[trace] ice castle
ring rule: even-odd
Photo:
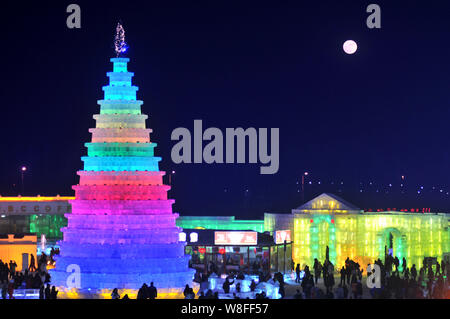
[[[158,298],[175,298],[186,284],[191,284],[194,270],[188,268],[189,257],[184,254],[185,242],[179,242],[180,228],[176,227],[175,222],[178,215],[172,212],[173,199],[168,199],[167,193],[171,186],[163,184],[164,171],[159,171],[159,162],[162,158],[153,156],[156,144],[150,141],[151,129],[146,128],[147,115],[140,113],[143,101],[135,99],[139,87],[131,85],[134,73],[127,71],[128,58],[112,58],[113,72],[108,72],[109,85],[103,87],[104,99],[99,101],[100,113],[93,116],[96,121],[96,127],[89,130],[92,135],[92,141],[85,144],[89,153],[82,159],[85,169],[78,172],[80,179],[79,185],[72,186],[75,191],[75,200],[70,201],[72,206],[72,214],[67,214],[68,224],[63,230],[63,240],[59,242],[61,254],[56,261],[56,268],[51,271],[51,284],[57,286],[63,296],[76,298],[91,297],[108,297],[114,288],[118,288],[120,293],[128,293],[130,297],[145,283],[153,282],[158,289]]]

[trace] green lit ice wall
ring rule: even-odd
[[[67,226],[67,218],[62,215],[30,215],[30,233],[37,233],[38,239],[43,233],[47,239],[62,239],[63,235],[60,229]]]

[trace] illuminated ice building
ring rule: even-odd
[[[75,199],[70,201],[72,208],[72,214],[66,214],[68,226],[62,229],[63,239],[59,244],[61,253],[56,262],[56,269],[51,271],[52,285],[59,287],[61,293],[69,297],[108,297],[114,288],[119,288],[120,293],[128,293],[131,298],[144,283],[154,282],[158,289],[158,298],[176,297],[186,284],[192,284],[194,270],[188,268],[189,257],[184,254],[185,242],[179,242],[180,229],[175,223],[178,215],[172,212],[173,199],[168,199],[167,193],[171,186],[163,185],[163,172],[159,170],[160,157],[153,156],[156,144],[150,141],[151,129],[146,128],[147,115],[141,113],[142,101],[136,99],[137,86],[132,85],[133,73],[127,70],[128,58],[112,58],[113,71],[108,73],[109,85],[103,87],[104,99],[99,101],[100,113],[93,116],[96,121],[96,127],[89,130],[92,135],[92,142],[84,144],[87,148],[87,156],[83,157],[84,169],[78,172],[80,183],[72,187],[75,191]],[[77,285],[76,276],[70,271],[76,271],[79,267],[80,273],[79,289],[69,288]]]
[[[325,193],[297,208],[292,210],[292,214],[265,214],[265,231],[272,231],[283,229],[288,229],[292,231],[293,249],[292,255],[295,263],[312,266],[315,258],[323,262],[326,257],[326,247],[329,247],[329,258],[332,263],[339,268],[344,264],[347,257],[357,261],[364,266],[379,258],[384,262],[385,254],[396,256],[401,260],[405,256],[408,268],[414,264],[420,268],[425,257],[439,261],[450,258],[450,245],[449,226],[450,214],[440,213],[429,213],[398,211],[365,212],[335,195]]]

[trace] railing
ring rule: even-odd
[[[15,289],[13,295],[14,298],[17,299],[39,299],[39,289]],[[7,298],[9,297],[7,294]]]

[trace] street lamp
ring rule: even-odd
[[[174,170],[170,172],[169,175],[169,185],[172,185],[171,179],[172,181],[172,175],[176,173],[175,172]]]
[[[304,204],[305,190],[305,177],[308,176],[309,173],[308,172],[304,172],[302,175],[301,183],[301,187],[302,203],[300,204]]]
[[[22,166],[20,170],[21,172],[21,180],[22,184],[21,182],[22,190],[22,195],[24,195],[24,174],[27,169],[27,167],[23,166]]]

